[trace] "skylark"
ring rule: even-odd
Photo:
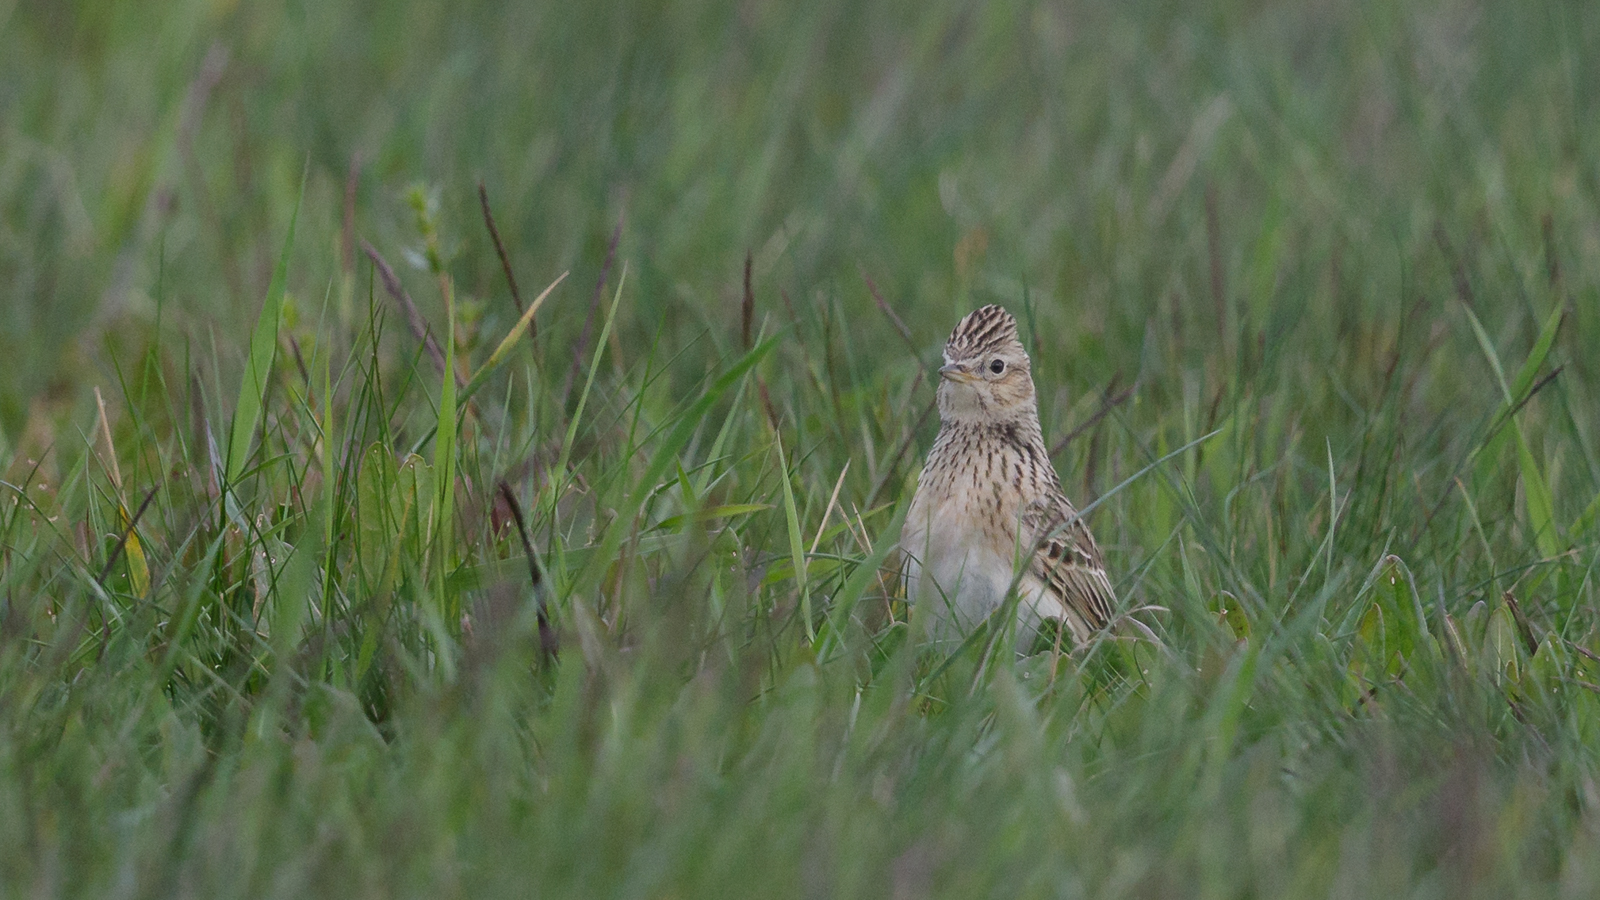
[[[1097,543],[1062,489],[1042,437],[1028,355],[1019,341],[1015,318],[1000,306],[986,305],[959,321],[945,346],[937,393],[941,425],[907,514],[901,538],[908,599],[932,605],[930,636],[937,640],[958,639],[996,610],[1016,583],[1018,624],[1030,634],[1045,620],[1059,620],[1080,645],[1110,621],[1115,598]]]

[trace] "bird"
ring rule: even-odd
[[[1050,619],[1065,627],[1079,646],[1110,623],[1117,598],[1090,530],[1064,492],[1042,437],[1029,356],[1019,340],[1016,319],[1000,305],[986,305],[961,318],[945,344],[937,391],[940,428],[920,476],[901,533],[904,587],[909,601],[931,606],[927,636],[935,641],[960,641],[1001,606],[1016,583],[1018,644],[1026,634],[1038,635]]]

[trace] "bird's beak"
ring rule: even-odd
[[[945,379],[958,383],[969,383],[975,380],[966,367],[956,364],[948,364],[941,367],[938,371],[940,376]]]

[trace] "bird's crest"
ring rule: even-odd
[[[1000,305],[986,305],[971,312],[956,325],[945,347],[945,356],[950,359],[964,359],[1019,344],[1016,319]]]

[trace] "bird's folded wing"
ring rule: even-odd
[[[1038,542],[1030,563],[1030,571],[1056,593],[1068,607],[1078,613],[1093,630],[1105,627],[1111,619],[1116,596],[1104,568],[1099,550],[1086,525],[1076,517],[1076,512],[1063,496],[1058,502],[1033,505],[1024,515],[1023,524]]]

